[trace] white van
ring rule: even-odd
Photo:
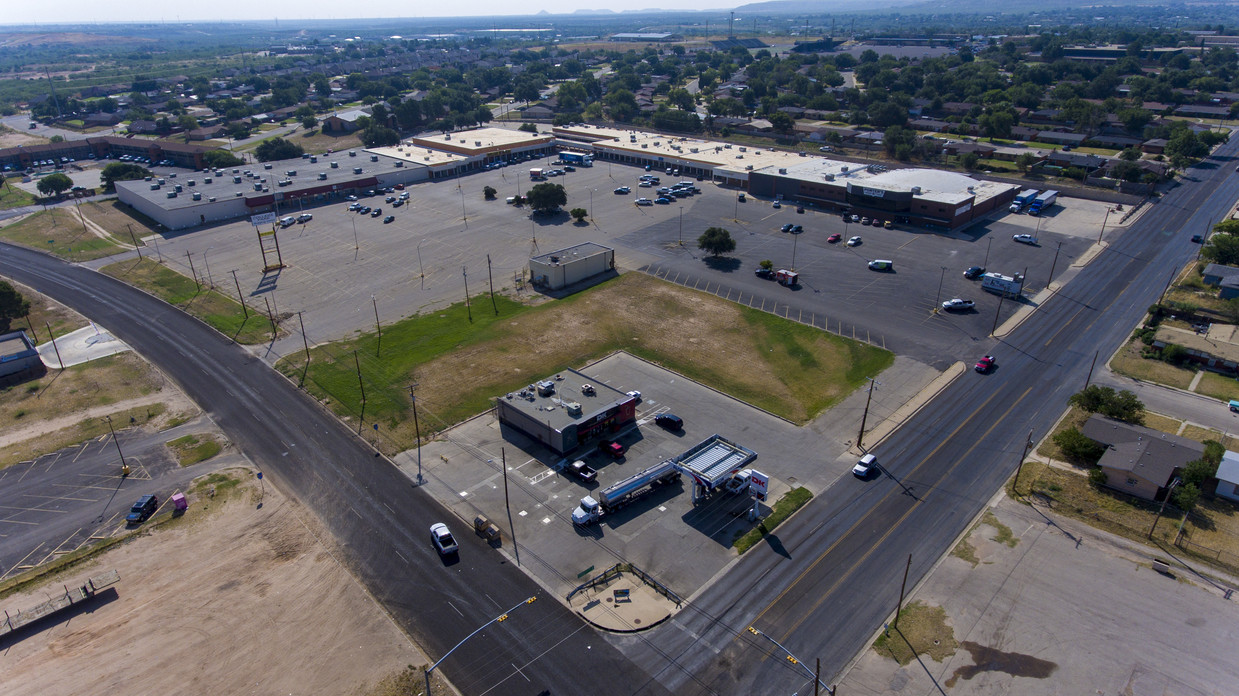
[[[291,226],[296,223],[296,218],[292,216],[286,216],[279,220],[281,227],[287,227]]]
[[[893,261],[889,260],[877,259],[869,262],[868,265],[869,269],[879,271],[888,271],[893,270]]]

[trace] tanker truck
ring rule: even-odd
[[[583,526],[598,522],[605,516],[644,496],[660,485],[671,483],[679,479],[681,473],[672,460],[666,460],[617,483],[599,492],[596,499],[590,495],[582,498],[579,505],[572,513],[572,520],[574,524]]]

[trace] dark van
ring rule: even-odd
[[[683,420],[679,417],[673,414],[668,413],[660,414],[655,417],[655,423],[659,426],[672,431],[682,430],[683,426]]]

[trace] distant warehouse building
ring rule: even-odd
[[[609,436],[635,421],[636,398],[593,380],[581,373],[570,369],[554,377],[543,380],[497,399],[496,408],[500,424],[518,430],[561,455],[570,452],[583,445]]]
[[[683,35],[675,33],[617,33],[610,36],[610,40],[614,42],[666,42],[683,40]]]
[[[613,249],[591,242],[581,244],[544,254],[530,259],[530,271],[531,281],[537,286],[552,290],[557,290],[613,270],[615,266]]]

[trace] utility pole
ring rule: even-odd
[[[415,435],[417,439],[418,483],[420,486],[424,481],[422,474],[421,447],[420,429],[419,424],[417,410],[417,400],[414,390],[417,384],[410,384],[409,388],[413,409],[413,413],[415,425]]]
[[[358,354],[356,350],[354,350],[354,355],[355,367],[358,380],[361,399],[361,416],[359,419],[358,432],[360,435],[362,424],[364,421],[364,413],[366,402],[364,387],[364,383],[360,369]]]
[[[682,233],[682,218],[683,206],[679,206],[679,227],[678,242],[678,246],[683,246]]]
[[[467,267],[462,266],[462,275],[464,279],[465,295],[465,301],[469,322],[472,323],[471,308],[469,299],[469,295],[467,283]]]
[[[945,272],[948,268],[941,265],[940,282],[933,310],[936,314],[941,307],[940,302],[941,291],[944,280]]]
[[[1055,268],[1056,268],[1057,259],[1061,250],[1062,241],[1058,241],[1055,254],[1053,261],[1049,277],[1047,281],[1047,288],[1052,281]]]
[[[122,463],[122,477],[128,476],[129,468],[125,459],[112,425],[111,417],[107,416],[105,420],[108,423],[110,432],[114,443],[115,444]]]
[[[244,320],[248,321],[248,308],[243,298],[237,277],[235,269],[231,271],[238,294],[238,299],[243,309],[244,316]]]
[[[991,336],[995,333],[1001,312],[1002,303],[1005,297],[1005,293],[999,294],[1000,300],[999,304],[997,308],[996,313],[991,331]]]
[[[137,242],[136,237],[132,229],[132,225],[127,223],[127,226],[134,246],[140,259],[142,258],[142,254],[141,249]]]
[[[865,377],[871,384],[867,395],[865,408],[863,413],[857,440],[857,446],[863,453],[863,440],[864,430],[867,418],[867,414],[869,409],[872,395],[873,392],[880,383],[870,377]]]
[[[1095,366],[1095,364],[1099,355],[1099,350],[1097,350],[1092,361],[1085,383],[1084,388],[1087,389],[1091,380],[1091,375]]]
[[[1181,483],[1181,479],[1176,477],[1167,489],[1166,493],[1153,524],[1148,533],[1147,538],[1151,540],[1158,522],[1164,511],[1167,501],[1170,499],[1173,489]]]
[[[264,296],[264,301],[267,307],[269,320],[272,328],[272,341],[274,342],[277,338],[277,327],[269,299]]]
[[[297,313],[303,338],[303,344],[305,349],[306,361],[306,372],[308,372],[308,368],[310,364],[311,358],[310,352],[308,346],[308,339],[306,335],[304,324],[302,316],[303,312],[299,311]]]
[[[195,282],[196,287],[199,292],[201,291],[201,287],[192,261],[192,256],[190,252],[186,251],[187,258],[191,269],[191,273]]]
[[[490,293],[490,297],[492,301],[492,306],[496,317],[498,314],[497,306],[494,294],[491,260],[489,254],[487,254],[488,280]]]
[[[901,587],[899,602],[897,606],[897,610],[893,624],[893,626],[897,629],[898,625],[899,615],[902,609],[902,603],[905,596],[906,582],[909,571],[912,558],[912,554],[909,554]]]
[[[1017,468],[1013,482],[1012,490],[1018,494],[1018,481],[1022,468],[1022,464],[1026,457],[1028,451],[1031,447],[1033,443],[1032,438],[1034,431],[1030,430],[1025,446],[1018,463],[1017,464]]]
[[[59,353],[55,338],[51,328],[49,322],[45,322],[50,338],[57,356],[60,369],[64,369],[63,359]]]
[[[376,323],[376,332],[377,336],[376,347],[376,357],[379,357],[381,350],[381,325],[379,320],[379,316],[377,308],[377,301],[375,295],[372,293],[372,301]]]
[[[506,452],[504,448],[501,448],[501,464],[503,469],[504,479],[505,507],[507,513],[510,532],[513,540],[513,544],[517,565],[520,566],[519,555],[519,550],[516,538],[515,529],[512,518],[510,508],[508,484],[508,478],[506,462]]]

